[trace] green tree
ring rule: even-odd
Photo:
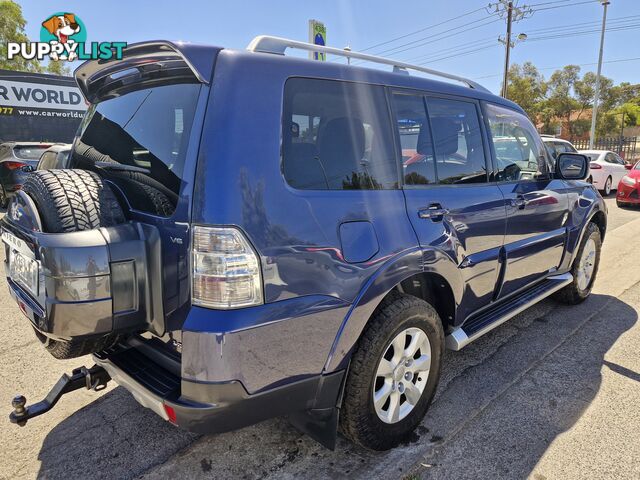
[[[8,60],[7,56],[8,42],[23,43],[29,43],[29,40],[25,33],[26,21],[23,16],[21,7],[15,2],[11,0],[0,0],[0,69],[31,72],[40,72],[45,71],[65,75],[69,74],[69,69],[61,62],[49,62],[48,67],[43,67],[37,59],[27,60],[19,56],[15,56],[12,60]]]
[[[511,65],[509,72],[509,84],[508,93],[509,99],[519,104],[528,114],[531,118],[536,119],[541,112],[547,89],[547,85],[543,77],[531,62],[525,62],[522,66],[515,64]]]

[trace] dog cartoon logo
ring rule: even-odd
[[[62,12],[52,15],[43,22],[40,36],[42,42],[57,43],[63,44],[82,43],[86,42],[86,31],[83,23],[78,16],[72,13],[67,13]],[[67,55],[63,54],[59,55],[53,50],[50,55],[52,60],[66,60],[73,61],[78,57],[75,51],[65,50],[71,52]]]

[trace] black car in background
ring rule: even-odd
[[[52,146],[50,143],[35,142],[5,142],[0,145],[0,207],[5,208],[11,195],[21,188],[28,174],[29,169],[24,167],[31,167],[35,169],[41,156],[45,150]]]

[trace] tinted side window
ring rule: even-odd
[[[283,137],[283,173],[288,183],[295,188],[314,190],[389,189],[398,188],[398,177],[392,133],[385,94],[383,87],[327,80],[292,78],[285,84],[285,94]]]
[[[499,181],[511,181],[527,179],[534,179],[537,175],[548,173],[550,167],[546,162],[546,157],[542,143],[535,129],[526,116],[520,113],[497,105],[487,104],[487,112],[497,163]]]
[[[459,184],[487,182],[487,170],[479,118],[475,104],[470,102],[436,98],[427,98],[427,106],[433,137],[436,165],[436,175],[440,184]]]
[[[409,185],[422,185],[431,184],[436,182],[432,137],[427,118],[423,96],[400,94],[393,94],[393,100],[401,148],[404,184]]]

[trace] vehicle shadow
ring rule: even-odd
[[[40,467],[38,478],[137,478],[152,469],[151,478],[179,477],[212,478],[339,478],[404,477],[417,462],[447,453],[447,449],[465,448],[451,457],[463,459],[467,466],[489,461],[505,476],[518,479],[528,476],[554,439],[575,424],[599,391],[603,366],[638,381],[639,374],[606,361],[605,355],[620,336],[637,322],[636,311],[623,301],[607,295],[594,295],[579,306],[563,307],[548,300],[532,308],[459,352],[447,353],[443,366],[443,377],[438,394],[426,418],[411,440],[388,453],[371,452],[355,446],[340,437],[335,452],[328,451],[296,430],[285,419],[275,419],[234,432],[199,437],[177,429],[142,407],[123,388],[116,388],[58,424],[47,436],[39,453]],[[553,356],[553,369],[535,381],[529,397],[508,403],[483,440],[505,445],[503,450],[477,448],[475,433],[467,433],[465,425],[510,394],[514,386],[541,369],[542,360]],[[451,465],[414,472],[419,476],[447,478],[476,477],[480,471]],[[587,337],[576,354],[560,355],[558,351],[578,335]]]

